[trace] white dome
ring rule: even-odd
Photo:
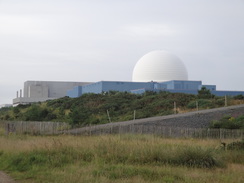
[[[137,82],[146,82],[153,81],[160,82],[174,80],[188,80],[188,74],[185,66],[183,62],[176,56],[166,51],[152,51],[142,57],[136,64],[133,71],[132,81]]]

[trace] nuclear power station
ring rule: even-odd
[[[163,50],[158,50],[150,52],[142,57],[135,65],[132,75],[132,81],[101,81],[93,83],[89,82],[69,82],[47,81],[26,81],[24,84],[24,90],[17,92],[16,97],[13,101],[13,105],[33,103],[34,102],[40,102],[60,98],[66,96],[74,98],[82,95],[86,93],[101,93],[111,91],[132,92],[130,93],[141,94],[147,91],[156,91],[154,92],[165,91],[179,93],[197,94],[202,87],[205,87],[211,91],[211,93],[217,96],[223,96],[227,95],[229,96],[244,95],[244,91],[220,91],[216,90],[216,85],[208,85],[202,84],[202,81],[188,81],[188,72],[183,62],[175,55]]]

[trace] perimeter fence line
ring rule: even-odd
[[[168,127],[164,126],[143,124],[144,125],[127,125],[109,126],[101,127],[93,126],[89,126],[78,129],[75,129],[69,130],[63,133],[77,135],[94,135],[117,134],[148,134],[157,135],[162,137],[173,138],[199,138],[206,139],[204,138],[219,139],[243,139],[244,137],[244,130],[242,129],[221,129],[199,128],[192,128],[172,127]]]
[[[199,138],[206,139],[204,138],[219,139],[244,139],[244,129],[221,129],[199,128],[191,128],[173,127],[169,127],[157,125],[143,124],[129,124],[125,125],[121,124],[117,125],[115,123],[111,123],[103,125],[97,125],[92,126],[90,125],[85,127],[77,128],[72,128],[69,124],[61,122],[28,122],[23,121],[19,122],[5,122],[4,127],[5,125],[5,134],[20,134],[43,135],[55,135],[59,134],[78,135],[95,135],[118,134],[149,134],[156,135],[169,138]]]
[[[5,132],[5,134],[22,134],[41,135],[52,135],[59,134],[61,130],[62,131],[70,129],[70,125],[68,123],[62,122],[38,122],[40,121],[34,122],[21,121],[17,121],[15,122],[4,122]]]

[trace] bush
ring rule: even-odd
[[[239,95],[232,97],[237,100],[244,100],[244,95],[241,94]]]
[[[198,90],[198,95],[197,95],[199,99],[210,99],[215,97],[215,96],[211,94],[210,90],[205,87],[202,87],[201,90]]]
[[[210,127],[211,128],[216,128],[233,129],[244,129],[244,115],[243,115],[241,116],[240,116],[236,118],[229,116],[225,116],[221,119],[219,120],[215,120],[211,122]]]
[[[196,109],[196,99],[198,102],[199,109],[212,108],[225,105],[223,97],[207,98],[200,98],[194,95],[179,93],[171,93],[163,91],[158,93],[152,92],[146,92],[142,95],[138,95],[125,92],[110,91],[102,94],[85,94],[78,98],[72,98],[66,97],[41,103],[39,103],[28,105],[22,105],[5,109],[0,109],[0,120],[7,120],[40,121],[53,121],[68,122],[74,125],[99,124],[109,123],[107,116],[107,109],[109,112],[112,122],[131,120],[133,119],[133,111],[136,111],[136,119],[164,115],[173,114],[174,102],[176,102],[177,111],[187,111],[186,107],[192,109]],[[208,96],[209,91],[205,90],[200,94],[205,96],[204,91]]]
[[[219,106],[224,106],[225,104],[225,99],[221,98],[219,100],[218,98],[215,102],[216,105]]]
[[[198,107],[201,108],[213,108],[214,106],[213,102],[211,101],[213,100],[205,99],[199,99],[197,100],[198,104]],[[191,109],[196,108],[196,101],[190,101],[187,105],[187,107]]]
[[[201,148],[188,148],[184,150],[183,150],[178,159],[176,163],[180,165],[184,165],[189,167],[206,168],[210,168],[219,166],[223,166],[222,162],[216,159],[217,158],[213,155],[213,151],[209,150],[205,150]]]
[[[48,115],[49,115],[50,111],[49,113],[48,109],[40,107],[40,105],[34,104],[32,106],[28,108],[28,109],[22,116],[23,119],[27,121],[41,121],[46,120]]]
[[[227,149],[230,150],[244,150],[244,140],[241,141],[233,142],[227,145]]]

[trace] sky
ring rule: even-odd
[[[16,97],[16,91],[23,88],[23,83],[28,80],[57,81],[85,81],[94,82],[103,80],[112,81],[131,81],[133,69],[137,61],[148,52],[155,50],[166,50],[178,56],[184,63],[188,71],[188,80],[200,80],[205,84],[212,84],[217,85],[217,90],[244,90],[244,0],[139,0],[19,0],[0,0],[0,104],[12,103],[12,99]]]

